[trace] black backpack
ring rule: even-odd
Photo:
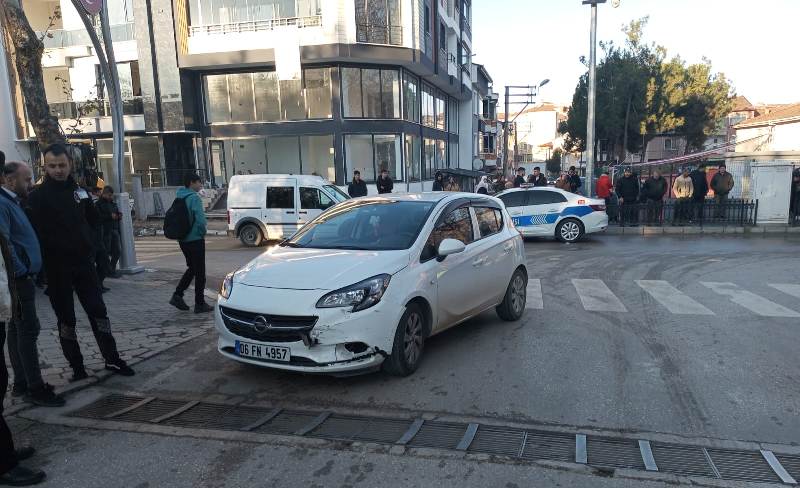
[[[174,240],[180,240],[185,238],[190,232],[193,225],[193,221],[191,213],[188,208],[186,201],[191,195],[181,198],[176,198],[173,202],[170,208],[166,212],[164,220],[164,234],[166,238]]]

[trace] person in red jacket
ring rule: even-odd
[[[596,189],[597,197],[605,199],[606,211],[610,221],[612,219],[612,202],[611,197],[613,189],[613,185],[610,178],[608,170],[604,170],[602,175],[598,179],[596,183]]]

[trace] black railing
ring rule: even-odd
[[[384,44],[391,45],[402,45],[402,26],[396,26],[383,24],[361,23],[357,23],[357,41],[364,43]]]
[[[718,203],[713,200],[707,200],[700,202],[677,200],[651,201],[626,205],[612,202],[608,205],[607,210],[610,225],[638,225],[661,226],[669,225],[692,226],[755,226],[757,221],[758,200],[729,199],[723,203]]]

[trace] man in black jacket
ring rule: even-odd
[[[114,201],[114,189],[110,186],[105,186],[102,191],[100,198],[95,204],[99,217],[99,224],[102,242],[104,248],[108,254],[109,263],[107,272],[113,277],[119,277],[117,270],[117,266],[121,253],[121,241],[119,229],[119,223],[122,216],[117,205]]]
[[[525,168],[521,167],[519,167],[516,171],[516,176],[514,179],[514,183],[513,181],[514,188],[518,188],[522,185],[526,183],[525,176]]]
[[[351,198],[355,198],[360,197],[367,196],[368,192],[367,187],[365,181],[361,179],[360,171],[356,170],[353,174],[353,178],[352,182],[348,186],[348,193]]]
[[[571,193],[578,193],[580,188],[581,188],[582,184],[580,177],[577,173],[575,166],[570,166],[568,174],[568,180],[570,183]]]
[[[692,201],[693,213],[696,220],[703,221],[704,207],[705,200],[709,190],[708,182],[706,176],[705,167],[698,167],[692,171],[689,175],[692,181],[693,186]]]
[[[548,185],[547,179],[540,171],[540,167],[534,167],[532,175],[529,178],[529,183],[532,183],[534,187],[542,187]]]
[[[647,215],[648,223],[654,223],[660,221],[663,204],[663,198],[667,191],[667,181],[657,169],[645,182],[642,188],[642,196],[646,199],[647,209]]]
[[[376,183],[377,190],[378,194],[382,194],[391,193],[393,189],[393,181],[389,174],[388,169],[382,169],[381,173]]]
[[[625,167],[623,177],[617,180],[615,187],[621,209],[620,225],[624,227],[626,223],[633,225],[637,225],[636,205],[639,193],[639,184],[638,177],[633,174],[630,167]]]
[[[74,308],[73,292],[77,295],[87,315],[100,350],[105,360],[105,368],[125,376],[131,376],[135,373],[120,357],[111,330],[106,308],[92,260],[94,254],[92,226],[98,225],[98,215],[88,192],[78,186],[71,174],[72,160],[65,146],[55,143],[44,150],[44,170],[46,175],[41,185],[30,196],[29,203],[31,218],[40,240],[48,282],[48,297],[58,320],[59,336],[63,352],[73,371],[71,381],[79,381],[87,376],[75,329],[77,323]]]

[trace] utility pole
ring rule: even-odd
[[[538,95],[540,88],[549,83],[550,79],[544,79],[538,85],[532,86],[505,86],[505,93],[504,126],[503,142],[504,161],[509,162],[508,152],[508,134],[511,125],[527,106],[535,103],[535,99]],[[509,121],[509,117],[510,105],[523,105],[523,108]],[[517,159],[516,129],[515,132],[515,138],[514,159]],[[518,93],[512,93],[512,89]]]
[[[584,0],[582,4],[591,4],[590,49],[588,83],[588,106],[587,127],[586,150],[586,170],[587,196],[591,197],[594,193],[593,177],[594,173],[595,145],[595,112],[596,82],[595,78],[596,72],[596,40],[597,18],[597,4],[606,2],[608,0]]]

